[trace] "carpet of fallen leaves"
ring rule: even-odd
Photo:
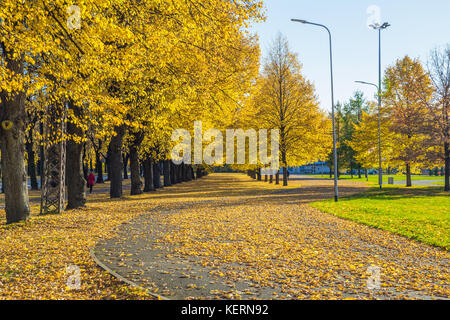
[[[90,254],[90,249],[98,239],[112,237],[114,233],[113,229],[120,224],[145,211],[149,205],[148,201],[142,197],[135,200],[130,198],[113,201],[107,199],[106,188],[102,187],[104,192],[91,195],[86,208],[66,211],[62,214],[41,216],[37,215],[39,208],[35,201],[31,201],[32,218],[26,222],[6,226],[4,209],[0,211],[0,299],[143,299],[150,298],[143,290],[127,286],[99,268],[94,262]],[[81,283],[81,288],[77,290],[67,286],[67,280],[71,274],[66,272],[66,268],[72,265],[80,267]]]
[[[164,214],[144,215],[128,225],[122,232],[122,237],[98,248],[105,251],[104,258],[135,281],[144,284],[151,281],[165,285],[157,291],[169,297],[234,299],[267,297],[267,288],[272,288],[272,299],[429,299],[450,297],[448,265],[450,256],[448,251],[327,214],[311,207],[308,202],[332,197],[332,182],[317,180],[293,180],[288,188],[250,180],[245,175],[222,175],[209,176],[184,198],[184,205],[168,204]],[[380,267],[380,289],[368,290],[367,281],[371,275],[368,269],[372,266]],[[358,192],[364,189],[359,183],[342,182],[340,190],[342,195]],[[156,258],[149,253],[156,248],[163,252],[155,260],[167,259],[167,270],[160,270],[163,264],[157,263],[159,269],[145,261]],[[210,274],[199,281],[199,267],[192,268],[192,264],[200,265]],[[204,290],[220,284],[228,286],[226,290]],[[179,278],[187,278],[191,281],[184,287],[184,293],[180,293],[180,284],[186,282]],[[243,289],[239,289],[237,284],[249,284]],[[156,244],[145,245],[145,238],[149,243],[155,240]],[[189,264],[180,270],[183,262]]]
[[[32,202],[33,218],[28,222],[12,225],[4,225],[4,212],[0,211],[0,299],[152,299],[143,290],[131,288],[100,269],[92,260],[90,249],[100,240],[111,239],[117,236],[117,227],[135,218],[148,216],[171,228],[162,238],[172,249],[174,254],[187,257],[194,256],[203,267],[215,269],[214,273],[231,284],[238,280],[247,280],[259,286],[277,288],[273,298],[380,298],[449,297],[448,252],[323,213],[309,206],[307,202],[329,198],[332,191],[330,182],[293,181],[288,188],[250,180],[246,175],[215,174],[196,181],[180,184],[154,193],[114,200],[108,199],[108,187],[90,196],[86,208],[64,212],[59,215],[37,216],[38,205]],[[382,274],[382,287],[377,293],[366,289],[367,269],[370,265],[380,266]],[[74,264],[81,268],[81,288],[77,290],[68,289],[66,267]],[[160,215],[155,208],[169,209],[191,202],[193,204],[174,214]],[[342,194],[358,192],[363,189],[360,184],[349,183],[341,189]],[[240,298],[240,292],[232,290],[225,294],[217,293],[219,298]],[[118,250],[125,257],[134,253]]]
[[[377,298],[386,299],[450,297],[448,266],[449,256],[448,252],[420,244],[397,236],[325,214],[307,205],[294,204],[279,206],[271,204],[258,204],[253,202],[248,204],[221,207],[211,206],[193,207],[178,214],[167,216],[164,222],[173,226],[176,231],[166,234],[162,241],[175,244],[174,252],[186,256],[194,256],[201,257],[200,264],[214,269],[229,282],[248,281],[256,283],[256,287],[270,287],[275,289],[274,298],[287,299],[310,299]],[[367,270],[371,266],[379,266],[381,271],[381,290],[367,290],[367,280],[370,275]],[[239,298],[243,292],[233,291],[226,292],[225,297]]]

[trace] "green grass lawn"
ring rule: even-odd
[[[375,188],[357,195],[341,198],[339,202],[327,201],[314,202],[310,205],[321,210],[338,216],[392,232],[433,245],[439,246],[449,250],[450,246],[450,194],[443,192],[441,187],[416,187],[408,188],[396,186],[389,186],[382,190]]]

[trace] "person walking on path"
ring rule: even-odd
[[[95,183],[95,176],[93,172],[91,171],[88,177],[88,184],[90,191],[90,193],[92,193],[93,187]]]

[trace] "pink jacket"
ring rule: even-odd
[[[92,186],[95,184],[95,175],[92,173],[90,173],[88,177],[88,183],[91,187]]]

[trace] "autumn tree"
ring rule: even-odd
[[[354,131],[352,136],[352,140],[347,142],[356,153],[355,158],[364,168],[371,168],[378,167],[379,163],[379,139],[378,123],[378,104],[371,102],[368,106],[368,110],[362,112],[360,122],[354,124]],[[386,169],[390,167],[398,167],[402,165],[400,161],[396,159],[398,150],[397,150],[395,134],[391,129],[392,121],[388,115],[387,108],[383,107],[381,110],[381,135],[382,147],[381,151],[382,161],[382,168]]]
[[[339,144],[344,160],[350,170],[352,177],[353,175],[353,170],[357,168],[358,172],[359,178],[361,178],[361,169],[362,167],[355,157],[356,153],[349,143],[353,140],[354,130],[354,125],[361,122],[362,112],[367,110],[365,100],[361,91],[357,91],[351,99],[348,102],[344,104],[342,118],[342,133],[340,134],[341,140]]]
[[[259,91],[256,95],[254,104],[258,106],[259,110],[255,117],[260,124],[260,128],[278,129],[280,136],[279,146],[280,152],[280,163],[283,168],[283,185],[287,186],[287,167],[305,164],[310,161],[316,161],[327,155],[331,146],[330,123],[326,116],[319,108],[313,85],[301,75],[301,66],[295,54],[290,51],[287,40],[282,35],[278,35],[273,44],[259,80]]]
[[[222,84],[245,75],[245,71],[235,68],[234,58],[242,42],[247,36],[244,30],[248,23],[261,18],[262,1],[226,1],[222,0],[194,1],[173,1],[149,2],[116,0],[112,1],[87,0],[74,6],[65,1],[44,2],[4,0],[0,9],[0,90],[2,127],[0,134],[2,153],[2,168],[5,185],[7,222],[15,222],[29,218],[29,209],[24,158],[26,122],[24,118],[26,111],[37,109],[43,114],[54,107],[61,111],[61,118],[52,120],[56,123],[67,120],[67,152],[69,208],[81,207],[86,201],[83,168],[83,148],[87,140],[86,132],[91,124],[102,121],[102,126],[90,126],[104,132],[92,133],[95,138],[110,141],[107,155],[112,197],[122,196],[121,179],[123,143],[128,129],[140,127],[142,120],[133,116],[133,110],[150,108],[147,96],[162,97],[168,92],[177,97],[166,101],[205,100],[213,93],[230,94]],[[42,93],[42,103],[26,106],[26,99],[38,92]],[[154,83],[162,84],[161,88],[151,88]],[[175,108],[179,103],[170,102],[169,107]],[[71,20],[78,15],[78,21]],[[241,51],[243,55],[249,51]]]
[[[440,144],[440,147],[437,152],[436,157],[443,160],[445,164],[445,191],[450,191],[450,45],[448,45],[441,49],[434,49],[431,54],[428,66],[430,76],[434,87],[433,98],[431,102],[425,97],[429,111],[431,115],[430,130],[433,140]]]
[[[424,164],[429,165],[432,160],[429,156],[429,152],[434,148],[432,139],[427,135],[426,124],[430,115],[427,109],[427,105],[431,100],[433,92],[433,88],[429,77],[418,60],[414,60],[406,56],[387,69],[384,82],[386,88],[383,101],[387,108],[388,115],[392,121],[391,130],[395,133],[396,147],[399,153],[396,158],[404,163],[406,174],[406,185],[411,187],[411,173],[414,168]]]

